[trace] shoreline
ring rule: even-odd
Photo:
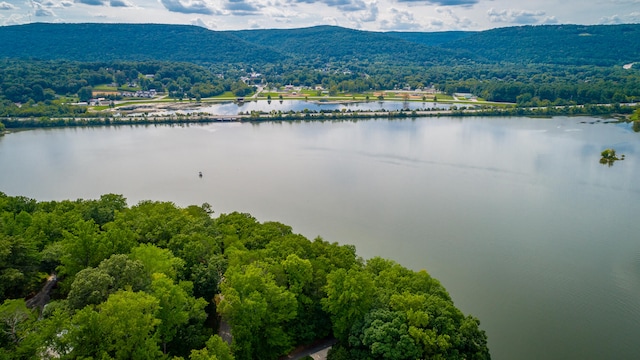
[[[512,104],[502,103],[498,105],[478,103],[457,103],[449,109],[429,108],[425,102],[425,109],[373,110],[361,110],[357,109],[280,111],[247,111],[234,114],[215,114],[197,110],[207,108],[208,104],[221,103],[218,99],[201,102],[174,102],[162,101],[124,102],[114,108],[96,109],[81,116],[63,116],[49,117],[45,116],[19,117],[8,117],[0,118],[0,122],[4,125],[5,134],[21,130],[44,128],[90,126],[133,125],[178,124],[191,124],[221,122],[253,122],[286,121],[354,121],[368,119],[383,119],[426,118],[447,116],[456,117],[475,117],[494,116],[499,117],[520,116],[544,118],[556,116],[579,116],[609,117],[614,119],[607,122],[626,122],[633,121],[629,116],[639,107],[638,103],[557,106],[539,107],[517,107]],[[317,104],[345,104],[367,102],[378,102],[382,100],[358,100],[333,98],[329,103],[315,100],[305,100]],[[186,109],[193,112],[168,114],[165,112],[174,112]],[[640,126],[636,126],[634,121],[634,131],[640,131]],[[437,101],[441,103],[452,103],[448,101]],[[381,102],[397,101],[388,99]],[[234,102],[229,99],[222,102]]]
[[[109,113],[83,117],[60,117],[4,118],[0,119],[5,126],[5,133],[10,133],[16,130],[44,128],[88,126],[135,125],[174,124],[190,124],[224,122],[253,122],[292,121],[353,121],[378,118],[385,119],[426,118],[448,116],[454,117],[521,116],[546,118],[556,116],[610,116],[615,123],[633,121],[628,117],[636,107],[626,106],[617,107],[600,105],[587,106],[556,107],[544,108],[500,108],[429,110],[360,111],[323,111],[275,113],[260,112],[232,115],[221,115],[201,113],[187,114],[156,115],[152,113],[130,116],[115,116]]]

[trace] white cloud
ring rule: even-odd
[[[382,29],[389,30],[418,30],[422,27],[416,20],[412,12],[406,10],[402,10],[394,8],[390,8],[389,13],[392,15],[390,20],[385,19],[380,22]]]
[[[29,17],[28,15],[16,14],[12,14],[6,18],[2,18],[2,25],[5,26],[15,25],[22,24],[26,23],[28,21]]]
[[[624,15],[616,15],[601,17],[599,21],[600,24],[606,24],[610,25],[612,24],[635,23],[640,23],[640,12],[632,12]]]
[[[55,7],[59,5],[51,1],[45,1],[41,2],[37,1],[33,1],[31,5],[32,5],[34,9],[33,14],[36,17],[55,17],[55,13],[51,9],[51,7]]]
[[[202,0],[160,0],[161,4],[169,11],[187,14],[193,14],[195,13],[200,14],[211,15],[216,12],[210,7],[208,3]],[[84,1],[102,1],[100,0],[81,0]]]
[[[55,15],[55,14],[52,10],[45,8],[39,8],[34,11],[34,15],[37,17],[54,17]]]
[[[364,22],[373,22],[377,20],[379,11],[377,4],[377,3],[374,2],[370,4],[369,5],[362,16],[361,16],[360,20]]]
[[[74,2],[83,4],[87,5],[96,6],[101,6],[105,5],[105,0],[75,0]]]
[[[374,22],[378,20],[379,10],[378,5],[376,1],[369,3],[365,3],[363,8],[358,11],[354,11],[350,14],[347,14],[347,18],[355,24],[358,28],[362,28],[362,23],[369,23]]]
[[[436,12],[441,15],[439,21],[431,22],[434,26],[438,26],[438,24],[446,28],[461,29],[468,29],[478,25],[470,19],[466,17],[460,17],[450,8],[444,8],[440,7],[436,8]]]
[[[509,9],[497,10],[493,8],[488,10],[487,14],[491,22],[498,23],[505,23],[522,25],[529,24],[538,24],[549,18],[547,17],[545,18],[546,13],[540,10],[536,11],[521,10]]]
[[[209,22],[205,21],[201,18],[198,18],[191,20],[191,25],[199,26],[204,28],[211,29],[216,29],[217,27],[214,22]]]
[[[45,0],[47,1],[34,1],[46,7],[59,7],[61,6],[57,3],[54,3],[56,2],[49,0]]]
[[[129,2],[130,1],[122,0],[110,0],[110,3],[109,3],[111,7],[133,7],[134,5]]]
[[[462,6],[467,7],[472,6],[480,2],[480,0],[396,0],[402,2],[415,2],[426,3],[441,6]]]
[[[326,16],[322,18],[322,22],[320,23],[324,24],[337,26],[339,25],[338,18]]]
[[[0,10],[14,10],[18,8],[9,3],[2,1],[4,2],[0,2]]]

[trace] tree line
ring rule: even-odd
[[[634,68],[586,66],[572,66],[531,64],[526,66],[505,64],[498,65],[482,64],[428,67],[364,61],[334,61],[326,64],[316,59],[293,63],[271,63],[253,66],[245,64],[215,64],[207,66],[185,63],[150,61],[110,62],[78,62],[55,60],[16,60],[0,59],[0,117],[54,117],[87,115],[87,108],[71,104],[76,101],[86,101],[92,97],[96,88],[113,91],[120,89],[156,90],[172,98],[197,100],[227,93],[240,97],[250,95],[261,82],[268,90],[290,85],[312,88],[320,86],[331,94],[343,93],[350,94],[371,93],[382,90],[431,88],[448,94],[469,93],[490,101],[513,103],[522,107],[597,104],[610,104],[636,102],[640,100],[640,71]],[[118,93],[105,96],[114,100],[123,99]],[[250,81],[245,80],[252,73],[259,73],[258,78]]]
[[[169,202],[142,201],[130,207],[121,195],[107,194],[95,200],[42,201],[0,193],[0,359],[60,358],[65,359],[276,359],[299,345],[309,344],[319,339],[334,337],[337,341],[330,354],[329,359],[405,359],[428,358],[459,359],[490,359],[486,336],[477,319],[458,310],[443,286],[425,271],[411,271],[392,261],[379,258],[365,260],[357,256],[354,246],[326,242],[318,237],[312,241],[292,231],[291,227],[277,222],[259,222],[249,214],[236,212],[212,217],[211,205],[179,207]],[[221,321],[230,325],[232,337],[230,345],[216,334]],[[37,293],[46,281],[57,284],[44,300]]]

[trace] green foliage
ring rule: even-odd
[[[101,245],[102,235],[99,231],[99,227],[92,220],[86,221],[81,220],[76,222],[71,231],[63,233],[64,238],[63,243],[66,255],[61,259],[62,263],[60,271],[63,275],[73,276],[81,270],[88,267],[95,267],[108,256]]]
[[[639,108],[634,111],[630,118],[632,122],[632,128],[634,132],[640,132],[640,108]]]
[[[414,272],[390,261],[375,257],[366,262],[357,257],[354,246],[329,243],[318,238],[312,241],[294,233],[290,227],[276,222],[261,223],[247,213],[222,214],[213,220],[209,206],[191,206],[183,209],[166,202],[143,202],[128,208],[123,197],[111,194],[92,200],[38,202],[24,197],[13,197],[0,193],[0,287],[3,303],[0,308],[0,359],[36,358],[46,354],[58,354],[61,358],[126,359],[177,358],[229,360],[235,359],[276,359],[299,345],[309,344],[334,334],[339,340],[329,356],[334,359],[392,359],[415,358],[489,359],[485,337],[477,319],[464,315],[456,308],[444,288],[424,271]],[[28,309],[23,298],[37,291],[44,278],[43,270],[59,270],[59,286],[50,295],[56,299],[45,308],[39,320],[36,313]],[[232,347],[216,334],[219,319],[230,326]]]
[[[80,101],[85,102],[89,101],[93,96],[93,91],[92,87],[88,86],[87,86],[80,88],[78,91],[78,96]]]
[[[184,284],[178,285],[174,284],[172,280],[163,274],[155,273],[151,286],[151,293],[155,298],[159,300],[159,309],[155,316],[160,320],[157,330],[157,335],[162,345],[163,353],[167,354],[167,344],[176,338],[179,330],[189,324],[189,321],[192,316],[196,318],[201,322],[207,317],[204,311],[207,302],[202,299],[193,299],[185,289],[191,289],[191,284]]]
[[[613,149],[608,148],[608,149],[603,150],[601,153],[602,158],[607,159],[617,159],[616,155],[616,151]]]
[[[283,29],[224,31],[211,31],[194,26],[148,24],[40,24],[5,26],[0,30],[0,58],[21,58],[58,59],[82,61],[101,59],[105,61],[126,61],[155,60],[225,64],[235,63],[274,64],[315,59],[324,63],[330,60],[366,60],[370,62],[389,61],[418,64],[451,63],[470,59],[480,62],[546,63],[608,65],[620,65],[620,61],[632,62],[638,59],[638,35],[640,27],[634,24],[598,26],[564,25],[507,27],[478,32],[413,33],[396,32],[386,33],[362,31],[330,26],[319,26],[300,29]],[[135,78],[125,70],[111,73],[111,80],[121,83]],[[112,39],[108,44],[93,42],[93,33]],[[41,97],[45,91],[34,89]],[[84,44],[80,49],[76,43]]]
[[[534,63],[550,63],[572,65],[600,65],[605,66],[620,65],[635,61],[638,57],[640,46],[638,39],[640,27],[634,24],[624,25],[597,25],[593,26],[573,25],[525,26],[516,27],[498,28],[471,34],[441,45],[451,50],[465,50],[489,61],[521,63],[525,64]]]
[[[323,306],[331,313],[334,327],[334,333],[340,342],[335,349],[336,359],[347,355],[356,358],[412,359],[421,358],[455,358],[486,359],[490,358],[486,343],[486,335],[478,328],[479,322],[474,318],[465,316],[457,309],[442,286],[425,272],[413,272],[391,261],[373,257],[362,270],[351,269],[349,274],[343,270],[337,270],[330,275],[327,287],[327,299],[323,301]],[[368,281],[368,291],[352,291]],[[367,295],[366,306],[360,305],[363,292]],[[358,301],[359,306],[347,305],[350,299],[354,302]],[[358,285],[349,284],[357,277]]]
[[[339,269],[327,275],[327,284],[326,289],[327,297],[322,300],[323,309],[331,314],[334,336],[340,340],[347,340],[350,328],[354,322],[363,318],[370,310],[373,305],[374,297],[374,283],[370,274],[357,269]]]
[[[613,166],[614,163],[619,160],[623,160],[625,159],[625,155],[621,155],[619,158],[616,154],[616,150],[609,148],[604,150],[601,153],[601,158],[599,162],[604,165],[608,165],[609,167]]]
[[[214,335],[208,340],[204,349],[198,350],[192,350],[189,359],[192,360],[234,360],[234,357],[231,353],[231,351],[227,343],[218,336]]]
[[[107,259],[101,262],[97,268],[86,268],[82,270],[75,276],[68,295],[69,306],[73,309],[81,309],[87,305],[97,305],[105,301],[109,295],[119,290],[127,289],[135,291],[146,290],[149,286],[151,278],[148,272],[145,268],[142,262],[130,259],[127,255],[114,255]]]
[[[350,344],[357,346],[364,346],[369,348],[372,356],[376,358],[389,359],[416,359],[421,357],[422,352],[414,340],[409,334],[409,328],[405,314],[401,312],[392,312],[388,310],[378,309],[367,314],[362,325],[362,331],[360,336],[350,336]]]
[[[118,212],[115,217],[114,223],[120,228],[129,229],[135,233],[138,242],[155,244],[162,247],[166,247],[172,237],[179,234],[189,221],[186,214],[170,202],[161,202],[143,201],[126,211]]]
[[[28,341],[29,335],[32,330],[37,316],[27,308],[23,299],[16,299],[14,300],[5,300],[0,307],[0,345],[2,348],[0,355],[7,355],[17,359],[21,357],[17,354],[27,357],[35,355]]]
[[[171,251],[167,249],[163,249],[151,244],[142,244],[131,250],[131,258],[139,261],[143,264],[149,275],[160,273],[165,275],[171,279],[177,279],[177,275],[184,265],[184,260],[181,259],[174,256]]]
[[[75,309],[81,309],[87,305],[97,305],[105,301],[112,291],[115,279],[105,272],[95,268],[87,268],[80,271],[75,277],[68,295],[69,305]]]
[[[71,336],[76,344],[71,352],[72,357],[108,357],[116,359],[157,359],[161,353],[156,338],[152,336],[156,328],[162,322],[154,316],[159,307],[159,301],[152,296],[142,292],[123,291],[111,295],[96,311],[87,307],[76,314],[73,319],[75,326],[71,330]]]
[[[98,59],[105,61],[125,61],[156,60],[219,63],[251,62],[258,58],[264,61],[282,61],[283,56],[260,44],[249,44],[227,32],[212,31],[196,26],[145,24],[34,24],[5,27],[0,32],[0,58],[10,57],[19,58],[60,59],[87,61]],[[95,34],[112,40],[107,43],[95,43]]]
[[[274,359],[290,350],[294,344],[291,337],[286,330],[287,322],[296,317],[296,300],[294,294],[277,285],[272,274],[266,271],[263,264],[255,263],[240,268],[234,267],[227,269],[224,281],[221,286],[221,300],[219,310],[223,317],[231,325],[233,338],[232,348],[236,357],[240,359]],[[261,333],[263,336],[254,336]]]
[[[98,266],[98,270],[105,272],[114,279],[113,286],[114,291],[122,289],[130,289],[133,291],[141,291],[147,289],[151,280],[149,272],[141,261],[131,259],[131,258],[123,254],[116,254],[107,259],[103,260]]]
[[[100,226],[102,226],[114,220],[116,211],[121,211],[125,209],[127,205],[126,200],[122,195],[112,194],[101,195],[100,200],[87,200],[85,203],[85,210],[84,212],[85,220],[91,219]]]

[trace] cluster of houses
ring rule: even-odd
[[[242,81],[249,85],[254,84],[260,84],[264,83],[265,80],[261,73],[258,73],[253,71],[248,75],[250,76],[244,76],[240,78],[241,80]]]
[[[123,91],[116,93],[122,97],[131,98],[146,98],[150,99],[157,96],[157,92],[154,88],[149,90],[139,90],[134,92],[132,91]],[[104,97],[96,97],[89,100],[85,105],[96,106],[103,106],[110,105],[113,101]],[[110,95],[114,93],[102,93],[94,92],[94,96],[99,95]]]
[[[158,95],[155,89],[145,90],[140,90],[133,92],[127,91],[123,91],[119,94],[123,97],[127,97],[148,98],[152,98]]]

